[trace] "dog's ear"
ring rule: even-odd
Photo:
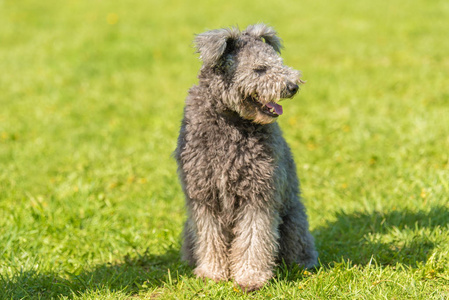
[[[218,29],[209,31],[196,35],[194,42],[201,59],[205,65],[214,66],[218,64],[220,59],[224,53],[230,51],[233,46],[234,48],[234,41],[239,37],[240,33],[239,28],[231,27],[233,28]]]
[[[283,49],[282,41],[277,35],[276,31],[273,28],[261,23],[253,25],[249,25],[243,33],[253,36],[257,38],[263,38],[265,42],[273,47],[275,51],[279,53],[280,54],[282,47]]]

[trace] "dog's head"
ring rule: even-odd
[[[281,40],[273,29],[263,24],[249,25],[244,31],[240,32],[237,28],[221,29],[209,31],[196,36],[195,43],[203,63],[199,81],[206,81],[213,88],[219,91],[221,96],[220,101],[230,110],[237,112],[242,118],[250,120],[256,123],[265,124],[274,122],[283,112],[282,106],[278,103],[281,99],[293,97],[297,93],[299,86],[303,82],[300,78],[300,72],[284,65],[280,53],[282,46]]]

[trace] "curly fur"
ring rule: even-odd
[[[276,120],[282,112],[277,102],[281,99],[294,97],[301,82],[299,72],[284,65],[279,53],[282,45],[274,30],[263,24],[255,24],[241,32],[236,28],[212,30],[196,36],[195,43],[203,63],[199,76],[199,84],[191,88],[185,104],[184,116],[175,153],[180,179],[186,198],[188,217],[184,228],[183,259],[195,267],[194,273],[199,277],[212,279],[216,281],[232,279],[246,291],[260,289],[273,275],[273,269],[281,260],[312,268],[317,262],[317,253],[310,233],[304,206],[300,201],[299,183],[293,158]]]

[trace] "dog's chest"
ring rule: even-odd
[[[192,161],[186,161],[189,171],[187,175],[188,185],[192,198],[202,201],[206,201],[220,211],[232,211],[243,202],[255,202],[262,198],[269,198],[269,194],[274,190],[274,172],[278,160],[275,146],[273,141],[273,137],[269,131],[248,131],[233,127],[220,126],[208,126],[207,133],[197,132],[195,136],[187,137],[186,151]],[[189,145],[192,141],[196,144]]]

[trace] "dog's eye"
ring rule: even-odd
[[[254,70],[254,72],[260,75],[266,73],[266,72],[268,69],[268,67],[266,66],[258,66],[260,67],[256,67]]]

